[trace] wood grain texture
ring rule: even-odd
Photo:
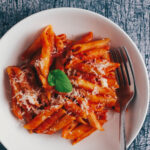
[[[96,12],[105,16],[113,21],[126,31],[127,33],[137,45],[142,55],[146,65],[150,79],[150,0],[0,0],[0,37],[2,37],[6,31],[19,21],[24,18],[32,14],[46,9],[58,7],[74,7],[87,9]],[[144,124],[140,132],[134,142],[130,145],[129,150],[150,150],[150,107]],[[4,150],[1,144],[0,146],[0,150]]]

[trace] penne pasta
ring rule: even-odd
[[[85,43],[92,41],[93,37],[93,33],[91,32],[88,33],[83,36],[81,36],[83,37],[74,44]]]
[[[65,110],[61,109],[59,109],[58,112],[54,113],[51,117],[48,118],[38,126],[35,130],[36,133],[43,133],[47,131],[56,121],[66,113]]]
[[[25,60],[31,58],[34,54],[35,53],[42,48],[42,35],[39,36],[39,37],[35,39],[35,40],[24,52],[21,57],[22,60]]]
[[[76,120],[80,123],[85,124],[83,125],[88,125],[88,123],[84,120],[85,119],[81,117],[77,117]]]
[[[17,100],[14,98],[13,97],[11,102],[13,103],[11,103],[12,107],[12,111],[15,116],[19,119],[22,120],[23,118],[22,111],[21,113],[21,108],[20,108],[18,104],[17,106]]]
[[[9,67],[8,66],[7,71],[10,81],[11,86],[12,88],[12,98],[15,98],[18,104],[21,106],[23,105],[26,106],[27,109],[30,109],[29,106],[30,108],[29,104],[36,105],[34,106],[38,107],[40,106],[38,100],[37,102],[38,92],[32,87],[31,86],[27,80],[26,74],[18,67]]]
[[[61,34],[56,37],[60,37],[58,38],[60,39],[64,42],[66,42],[67,38],[66,34]]]
[[[103,87],[100,86],[92,83],[86,80],[79,78],[77,78],[76,81],[78,85],[78,87],[80,87],[90,91],[94,91],[92,90],[95,89],[95,93],[100,94],[108,94],[112,96],[116,96],[116,93],[111,89]]]
[[[76,115],[81,117],[86,118],[86,114],[78,105],[71,101],[72,100],[67,99],[64,105],[65,109],[69,112]]]
[[[66,139],[67,139],[73,140],[79,137],[83,134],[91,129],[93,127],[86,125],[80,125],[78,126],[71,131],[66,137]]]
[[[67,138],[74,128],[78,126],[79,123],[76,121],[74,121],[72,122],[66,126],[62,129],[62,137],[67,139]]]
[[[91,49],[88,51],[82,53],[84,54],[80,53],[80,54],[76,56],[78,57],[82,57],[82,61],[88,61],[89,60],[98,58],[99,59],[103,59],[110,60],[109,53],[107,49],[98,48],[96,49]]]
[[[55,67],[56,69],[60,69],[60,70],[64,71],[64,61],[62,56],[61,56],[57,58],[56,57],[55,63]]]
[[[101,131],[104,131],[103,127],[102,127],[97,118],[95,114],[93,113],[95,112],[91,112],[88,116],[88,120],[91,126]]]
[[[111,107],[110,108],[116,104],[117,98],[112,97],[108,96],[110,97],[107,96],[95,95],[91,95],[87,96],[89,97],[89,102],[91,103],[95,103],[103,105],[107,107]]]
[[[74,120],[75,120],[75,117],[68,115],[66,115],[63,117],[58,121],[51,127],[50,128],[46,133],[47,134],[52,134],[58,131],[63,128],[69,124]]]
[[[56,35],[54,39],[55,41],[56,50],[58,50],[52,55],[55,55],[55,58],[58,54],[59,56],[63,51],[65,46],[63,42],[63,40],[60,40],[62,39],[57,36]]]
[[[52,108],[49,110],[45,110],[41,112],[32,120],[28,123],[24,125],[24,128],[29,129],[27,130],[32,130],[36,128],[44,121],[49,117],[62,106],[60,104],[60,106],[56,108]]]
[[[52,63],[52,55],[54,47],[54,33],[51,26],[47,26],[45,30],[43,31],[42,36],[42,47],[41,52],[36,55],[31,62],[31,63],[35,68],[38,74],[41,81],[41,82],[45,88],[48,87],[47,79],[49,71],[50,66]]]
[[[24,128],[28,130],[30,133],[45,134],[50,135],[58,131],[62,130],[62,136],[63,138],[72,140],[73,145],[84,139],[97,130],[102,131],[104,130],[103,126],[107,121],[107,113],[109,109],[120,111],[119,102],[117,97],[116,90],[119,86],[115,76],[115,70],[119,67],[119,63],[111,62],[109,51],[110,49],[110,39],[106,38],[99,40],[94,40],[93,33],[89,32],[76,41],[69,40],[66,34],[55,35],[52,26],[48,25],[26,50],[21,56],[21,58],[24,62],[19,66],[10,66],[6,69],[9,79],[12,93],[11,104],[12,112],[17,119],[25,121]]]
[[[77,143],[85,138],[91,134],[95,131],[97,130],[94,128],[93,128],[91,129],[83,134],[83,135],[74,140],[73,141],[72,143],[73,145]]]
[[[73,54],[78,54],[82,52],[84,52],[91,49],[98,48],[102,48],[108,45],[110,41],[108,38],[104,38],[106,39],[94,41],[82,44],[76,44],[71,47],[71,48],[73,52]]]

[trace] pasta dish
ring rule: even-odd
[[[115,71],[119,66],[119,64],[112,62],[109,52],[110,48],[110,39],[108,38],[94,40],[92,31],[83,36],[78,40],[75,41],[69,40],[65,34],[56,35],[53,30],[51,25],[45,27],[42,32],[29,47],[25,50],[21,56],[22,63],[18,66],[9,66],[6,70],[9,77],[12,92],[11,105],[13,114],[20,120],[24,120],[24,128],[28,130],[30,133],[45,134],[53,134],[60,130],[62,131],[62,137],[71,140],[74,145],[97,130],[104,131],[103,126],[107,121],[106,115],[109,109],[115,110],[119,109],[117,100],[116,89],[119,88],[115,75]]]

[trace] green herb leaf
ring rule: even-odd
[[[50,86],[55,86],[55,81],[54,76],[50,73],[49,72],[48,78],[48,82]]]
[[[55,86],[55,88],[57,91],[67,93],[72,91],[72,85],[66,74],[62,71],[58,69],[51,71],[48,76],[48,82],[50,86]]]

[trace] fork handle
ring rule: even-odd
[[[125,129],[125,109],[121,111],[120,116],[120,150],[126,150],[126,142]]]

